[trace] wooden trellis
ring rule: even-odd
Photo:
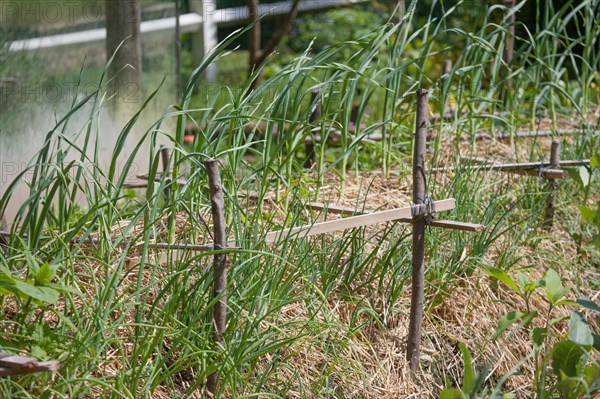
[[[426,177],[427,173],[425,160],[427,131],[429,126],[428,113],[428,91],[420,88],[417,92],[417,104],[415,138],[413,157],[413,206],[375,212],[367,211],[360,215],[338,220],[317,223],[271,232],[266,235],[266,242],[275,243],[284,239],[296,239],[320,234],[392,221],[412,223],[413,227],[412,282],[409,333],[407,341],[406,357],[413,371],[418,368],[422,330],[424,291],[424,260],[425,226],[429,224],[437,227],[470,231],[483,231],[484,226],[477,224],[454,221],[431,219],[434,213],[452,209],[456,206],[453,198],[433,201],[427,196],[426,183]],[[318,203],[310,203],[306,206],[315,209],[321,209],[326,208],[342,214],[356,214],[352,208],[331,206]]]
[[[470,169],[480,169],[504,172],[522,175],[535,176],[547,179],[549,191],[546,202],[546,208],[543,223],[543,228],[547,231],[552,229],[554,218],[555,198],[558,187],[558,179],[564,179],[569,178],[569,172],[562,167],[584,166],[590,164],[590,159],[576,160],[560,160],[560,143],[557,139],[552,141],[550,153],[550,160],[547,162],[537,162],[517,163],[499,164],[485,158],[469,157],[462,157],[461,160],[480,164],[476,166],[470,167]]]

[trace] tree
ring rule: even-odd
[[[141,81],[142,63],[141,38],[140,34],[141,12],[139,0],[105,0],[106,36],[106,44],[107,62],[114,54],[114,58],[109,67],[109,75],[112,79],[108,86],[110,95],[116,95],[115,106],[122,110],[127,109],[140,102],[142,98]]]
[[[262,38],[261,31],[261,22],[259,10],[259,0],[247,0],[248,10],[249,8],[250,19],[254,24],[248,35],[248,44],[250,56],[249,59],[249,73],[251,74],[259,68],[266,60],[283,38],[290,33],[293,22],[297,16],[298,10],[299,0],[292,0],[290,11],[285,15],[284,19],[277,30],[266,44],[264,48],[261,48],[261,42]]]

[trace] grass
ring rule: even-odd
[[[247,84],[203,102],[193,99],[193,90],[211,60],[227,60],[224,42],[190,76],[181,105],[172,106],[146,131],[133,151],[125,150],[142,110],[121,131],[106,171],[99,167],[99,118],[106,78],[103,74],[98,90],[78,100],[47,135],[43,148],[27,168],[30,197],[23,203],[12,226],[7,250],[0,251],[2,351],[60,360],[63,366],[57,373],[0,379],[0,396],[15,398],[153,397],[158,398],[205,397],[205,377],[218,370],[222,380],[220,397],[394,397],[411,394],[435,398],[445,386],[460,385],[464,369],[456,344],[463,341],[475,355],[480,371],[489,361],[493,366],[486,383],[489,397],[500,391],[530,398],[534,371],[531,344],[526,333],[490,340],[501,316],[521,304],[521,299],[481,271],[490,267],[537,276],[552,266],[575,284],[571,297],[594,295],[599,251],[587,243],[578,255],[573,233],[589,237],[588,227],[580,223],[576,204],[600,198],[597,183],[585,195],[569,180],[559,184],[557,229],[550,235],[540,231],[546,187],[538,180],[464,168],[428,175],[428,193],[435,199],[455,197],[459,207],[443,217],[486,224],[486,230],[476,235],[430,228],[427,235],[426,313],[422,367],[411,377],[403,358],[410,290],[410,227],[394,223],[303,240],[284,240],[270,247],[262,239],[269,230],[332,218],[324,213],[306,211],[303,204],[316,198],[362,209],[410,205],[410,155],[415,89],[424,85],[432,90],[432,111],[443,111],[450,102],[459,111],[453,119],[434,127],[429,166],[457,164],[458,154],[498,155],[507,160],[537,160],[549,151],[548,139],[514,140],[508,144],[476,141],[474,134],[482,129],[515,131],[547,119],[554,127],[572,119],[587,133],[563,139],[562,158],[587,158],[596,151],[597,130],[591,127],[598,104],[598,53],[593,45],[599,22],[593,11],[598,1],[586,1],[544,14],[546,30],[525,36],[510,67],[514,87],[510,89],[499,49],[508,30],[497,22],[500,6],[491,7],[479,31],[469,32],[445,26],[453,11],[419,25],[413,20],[414,2],[401,23],[389,23],[354,42],[341,43],[314,55],[310,50],[250,92]],[[211,255],[215,253],[156,249],[155,243],[211,243],[211,223],[207,181],[201,161],[207,158],[221,158],[229,237],[239,248],[229,250],[228,327],[223,346],[213,345],[211,324],[212,290]],[[144,145],[152,155],[165,137],[173,150],[172,175],[159,177],[160,156],[143,159],[150,177],[148,190],[133,195],[122,187]],[[429,61],[447,54],[439,39],[448,33],[461,38],[464,49],[446,80]],[[303,169],[304,141],[315,126],[323,138],[338,130],[342,144],[336,150],[316,142],[317,161],[312,170]],[[309,87],[321,87],[322,118],[314,125],[308,121],[313,108]],[[585,21],[576,37],[567,36],[564,24],[580,15]],[[199,127],[193,144],[182,143],[187,120]],[[377,130],[385,136],[383,143],[363,144],[359,138]],[[358,105],[359,120],[368,119],[367,127],[350,127],[352,105]],[[5,187],[0,206],[4,210],[18,183]],[[558,393],[556,382],[550,377],[541,382],[551,396]],[[556,341],[566,335],[563,322],[550,337]],[[540,297],[533,303],[542,312],[548,306]],[[351,51],[352,56],[341,64],[336,58]],[[579,56],[573,43],[581,43],[585,53]],[[558,49],[552,39],[558,37],[566,45]],[[181,188],[174,183],[180,177],[187,182]],[[554,317],[569,315],[559,308]],[[69,122],[84,119],[81,127]]]

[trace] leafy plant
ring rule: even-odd
[[[533,282],[522,274],[515,280],[505,272],[495,269],[484,269],[489,275],[501,281],[510,289],[524,299],[527,308],[521,311],[510,311],[501,318],[493,339],[497,339],[512,326],[517,325],[506,339],[509,340],[511,336],[521,329],[527,329],[533,346],[532,356],[535,363],[535,372],[532,396],[536,398],[549,398],[553,392],[559,392],[566,398],[575,398],[586,397],[599,390],[598,375],[600,371],[600,364],[590,353],[599,349],[600,336],[593,334],[583,315],[575,310],[571,312],[568,336],[562,337],[556,328],[565,318],[552,318],[553,311],[559,307],[570,306],[581,306],[598,313],[598,306],[586,299],[580,299],[574,302],[564,298],[571,288],[563,286],[560,276],[552,269],[548,269],[541,280]],[[531,297],[541,290],[548,303],[548,310],[541,314],[539,310],[531,308]]]
[[[594,173],[594,171],[600,168],[600,151],[592,156],[590,163],[590,171],[585,167],[581,167],[578,172],[574,174],[576,177],[575,179],[578,183],[585,191],[585,196],[584,205],[580,205],[579,209],[583,219],[588,223],[594,226],[597,232],[593,237],[592,240],[594,244],[597,248],[600,248],[600,200],[596,204],[596,209],[590,208],[587,205],[587,199],[589,196],[589,190],[591,186]]]

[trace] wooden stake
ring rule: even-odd
[[[424,216],[415,216],[413,223],[412,273],[411,305],[406,357],[412,371],[416,371],[419,363],[422,328],[424,293],[424,238],[426,221]],[[417,106],[413,161],[413,201],[416,206],[425,203],[426,183],[426,165],[425,160],[428,123],[428,91],[424,89],[417,89]]]
[[[313,124],[321,118],[321,106],[319,96],[320,89],[317,87],[311,89],[311,104],[316,104],[315,108],[310,116],[309,121],[311,125],[311,129],[314,127]],[[311,130],[311,134],[310,135],[305,142],[305,147],[306,157],[304,166],[308,168],[312,167],[316,161],[316,155],[314,147],[314,138]]]
[[[171,155],[171,150],[161,145],[160,149],[161,159],[163,168],[163,172],[165,175],[169,174],[169,166]]]
[[[553,226],[555,207],[555,199],[558,186],[558,183],[556,179],[550,178],[548,186],[549,186],[549,192],[546,203],[546,208],[544,222],[544,230],[551,231]],[[554,140],[551,145],[550,166],[552,168],[560,168],[560,143],[558,140]]]
[[[226,224],[224,212],[224,206],[223,193],[219,168],[220,161],[211,159],[203,162],[208,175],[214,230],[214,249],[219,250],[227,248],[226,229]],[[214,285],[213,298],[220,298],[213,308],[213,325],[214,333],[213,335],[216,346],[222,344],[226,328],[226,309],[227,299],[225,293],[227,285],[227,259],[225,254],[215,254],[213,260]],[[218,371],[208,376],[207,387],[210,393],[214,396],[218,390]]]
[[[448,76],[452,70],[452,65],[453,67],[452,60],[448,59],[447,58],[444,62],[443,71],[443,75]]]

